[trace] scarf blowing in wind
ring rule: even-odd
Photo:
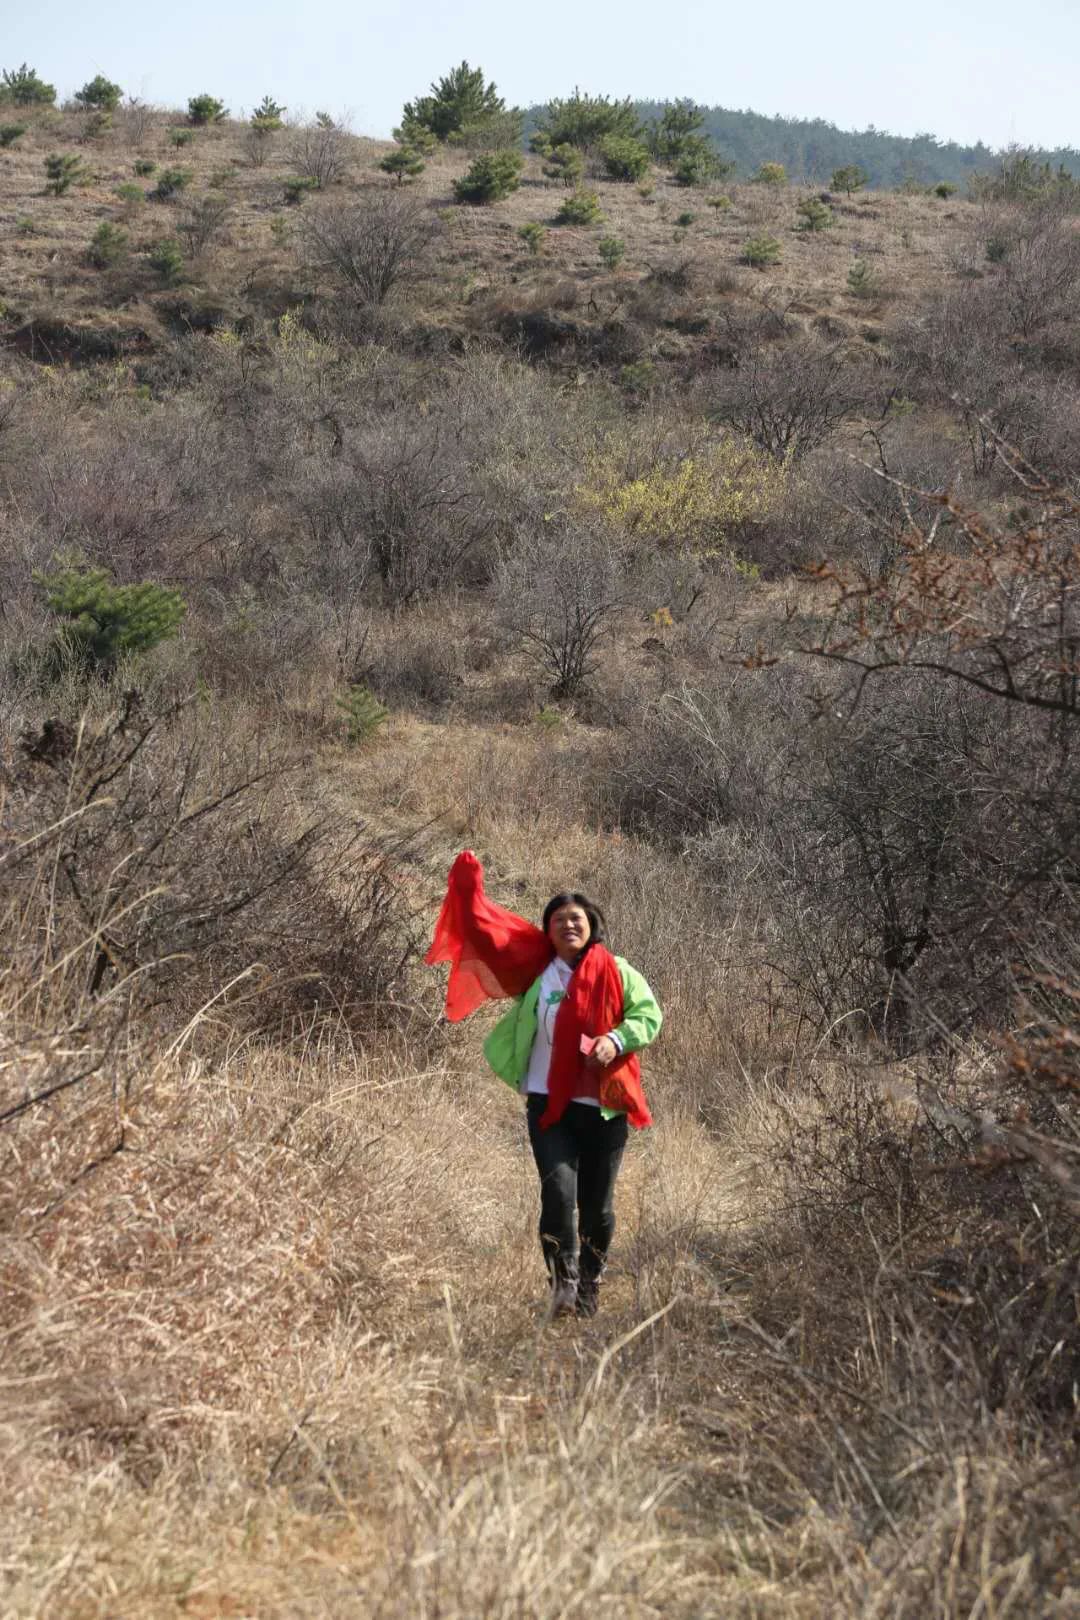
[[[522,995],[556,955],[549,937],[536,925],[491,901],[484,893],[482,866],[471,850],[455,858],[430,949],[425,958],[426,963],[450,962],[445,1011],[448,1021],[459,1022],[487,1000]],[[569,987],[556,1015],[548,1083],[548,1104],[539,1122],[543,1129],[557,1122],[580,1087],[583,1066],[583,1037],[594,1039],[610,1033],[623,1018],[623,985],[618,963],[602,942],[587,947],[574,968]],[[640,1064],[636,1054],[625,1054],[600,1072],[600,1101],[603,1107],[625,1112],[631,1124],[639,1128],[652,1123],[641,1085]]]

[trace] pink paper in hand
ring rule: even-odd
[[[582,1054],[587,1056],[591,1054],[597,1043],[597,1037],[592,1037],[586,1034],[582,1034],[580,1038],[580,1049]]]

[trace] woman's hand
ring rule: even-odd
[[[605,1067],[614,1062],[619,1053],[618,1048],[613,1040],[606,1035],[598,1038],[586,1060],[586,1067],[599,1068]]]

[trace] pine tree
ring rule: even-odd
[[[640,180],[650,166],[650,154],[648,148],[635,138],[610,133],[601,140],[599,150],[607,177],[612,180],[630,182]]]
[[[520,139],[521,118],[516,109],[507,109],[493,82],[485,82],[483,69],[470,67],[467,61],[463,62],[430,87],[430,94],[404,105],[401,129],[407,144],[414,145],[414,131],[426,128],[438,141],[447,142],[454,138],[463,139],[468,133],[510,118],[517,131],[515,139]],[[512,129],[508,126],[505,134],[512,135]]]
[[[745,244],[742,257],[745,263],[755,268],[762,268],[779,262],[781,255],[781,245],[774,237],[764,234],[749,239]]]
[[[415,179],[425,170],[425,163],[419,153],[407,146],[398,146],[382,158],[379,164],[379,168],[396,179],[399,185]]]
[[[518,188],[524,160],[520,153],[507,150],[482,155],[475,160],[465,175],[454,183],[455,198],[459,203],[489,204],[500,200]]]
[[[263,100],[253,112],[249,120],[251,127],[270,133],[280,128],[286,108],[275,101],[268,95],[264,95]]]
[[[87,109],[94,109],[110,113],[116,110],[123,93],[121,87],[99,74],[75,93],[74,99]]]
[[[597,192],[590,190],[577,190],[563,201],[556,215],[555,223],[561,225],[587,226],[598,225],[604,221]]]
[[[208,94],[204,93],[188,99],[188,115],[191,123],[199,127],[223,121],[227,114],[227,108],[223,102]]]
[[[50,106],[56,101],[56,91],[54,86],[43,81],[35,71],[24,62],[18,69],[4,70],[0,76],[0,103],[7,102],[17,106]]]
[[[178,243],[172,238],[159,241],[151,250],[148,259],[149,264],[160,276],[167,285],[174,285],[181,277],[184,263],[182,253]]]
[[[151,195],[156,201],[167,201],[186,189],[192,178],[192,171],[178,168],[168,168],[159,171],[157,184]]]
[[[860,189],[868,183],[869,175],[857,164],[848,164],[834,170],[831,178],[830,189],[843,192],[849,195]]]
[[[615,236],[608,236],[601,239],[597,245],[599,254],[602,262],[609,271],[615,271],[625,255],[625,244],[621,239]]]
[[[877,281],[869,264],[862,258],[852,264],[847,276],[847,285],[852,296],[862,299],[874,298],[877,292]]]
[[[703,138],[704,110],[687,98],[666,105],[660,118],[651,125],[648,134],[649,145],[657,161],[672,168],[685,153],[691,143],[699,143]]]
[[[544,151],[567,144],[588,152],[598,147],[605,138],[613,136],[638,141],[641,131],[640,122],[632,100],[614,101],[605,96],[592,97],[575,89],[572,97],[552,100],[541,112],[537,128],[531,142],[534,150]]]

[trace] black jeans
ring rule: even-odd
[[[580,1278],[586,1282],[599,1279],[614,1231],[614,1187],[629,1132],[625,1114],[606,1120],[599,1108],[572,1101],[559,1121],[543,1130],[538,1123],[547,1105],[547,1096],[530,1095],[526,1101],[529,1138],[541,1180],[541,1211],[539,1229],[545,1261],[553,1278],[578,1279],[580,1238]]]

